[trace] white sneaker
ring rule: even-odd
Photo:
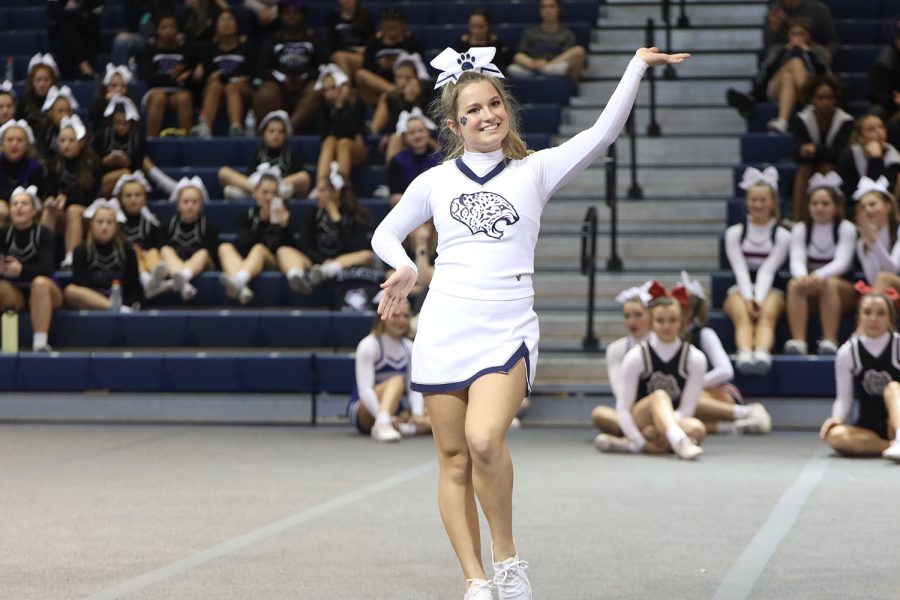
[[[836,355],[838,348],[834,341],[823,339],[818,342],[817,349],[817,353],[820,355]]]
[[[310,269],[307,277],[310,285],[314,287],[318,285],[327,278],[323,268],[321,264],[314,264]]]
[[[755,365],[753,357],[753,352],[750,350],[739,350],[736,356],[735,363],[736,370],[743,374],[753,374]]]
[[[632,451],[630,442],[627,438],[614,436],[609,434],[601,433],[596,436],[593,441],[594,446],[599,452],[618,453],[631,453]]]
[[[241,288],[233,277],[224,272],[220,274],[219,280],[225,291],[227,297],[233,299],[237,299]]]
[[[288,277],[288,283],[290,288],[294,291],[300,294],[306,295],[310,294],[312,290],[312,286],[309,281],[307,275],[305,274],[295,274]]]
[[[532,595],[531,585],[524,571],[528,568],[528,563],[520,559],[517,554],[499,563],[493,563],[494,575],[492,580],[498,592],[499,600],[532,600]]]
[[[770,353],[763,349],[756,349],[753,353],[754,372],[757,374],[764,375],[768,373],[771,369],[772,363],[772,357]]]
[[[223,189],[223,195],[225,199],[232,200],[239,200],[248,197],[248,194],[242,189],[236,186],[232,185],[226,185]]]
[[[197,288],[190,283],[186,283],[181,287],[180,294],[183,301],[188,302],[192,300],[196,296],[197,292]]]
[[[490,581],[478,579],[471,579],[466,582],[471,584],[464,597],[464,600],[493,600],[493,595],[492,593],[493,587]]]
[[[378,198],[386,199],[390,197],[390,190],[388,186],[383,184],[376,187],[372,193],[373,197]]]
[[[678,457],[679,459],[686,460],[693,460],[702,454],[703,450],[700,446],[696,445],[692,439],[686,436],[672,447],[674,452]]]
[[[794,339],[791,339],[785,342],[783,352],[787,355],[804,355],[808,354],[808,346],[806,341]]]
[[[156,283],[151,279],[145,288],[145,297],[149,299],[168,292],[174,291],[175,287],[175,282],[171,279],[166,279],[158,283]]]
[[[563,62],[549,63],[541,69],[541,73],[548,75],[561,76],[566,75],[568,69],[568,65],[566,62],[562,61]]]
[[[196,127],[195,132],[197,137],[204,139],[208,139],[212,138],[212,133],[210,128],[205,119],[200,119]]]
[[[900,463],[900,441],[894,441],[887,449],[883,451],[882,456],[887,459]]]
[[[380,423],[376,422],[373,426],[370,434],[373,440],[380,442],[398,442],[402,437],[401,433],[395,429],[390,422]]]
[[[237,298],[239,302],[242,306],[248,304],[253,301],[254,296],[254,292],[247,286],[243,286],[240,290]]]
[[[746,418],[736,420],[734,424],[736,432],[744,434],[768,434],[771,430],[771,417],[763,405],[758,403],[753,403],[748,406],[750,413]]]
[[[776,133],[786,133],[788,128],[788,124],[785,120],[778,118],[772,119],[767,123],[766,127],[768,131]]]

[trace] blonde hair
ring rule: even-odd
[[[461,157],[465,149],[462,137],[447,126],[448,121],[456,123],[457,119],[458,101],[459,94],[464,87],[471,84],[486,81],[491,83],[500,97],[508,115],[509,130],[501,145],[504,155],[513,159],[522,159],[530,153],[520,133],[520,129],[517,103],[499,78],[472,71],[466,71],[461,75],[456,83],[450,83],[444,86],[440,95],[432,102],[431,111],[439,125],[439,137],[442,155],[446,161]]]
[[[124,245],[124,241],[121,226],[116,219],[116,211],[107,206],[102,206],[95,211],[90,221],[85,237],[85,244],[91,249],[96,250],[97,244],[93,234],[92,226],[93,222],[101,212],[106,211],[110,213],[116,226],[115,232],[111,241],[121,252]]]
[[[763,188],[769,193],[771,205],[770,217],[778,221],[781,219],[780,202],[778,191],[766,183],[760,182],[753,185],[746,190],[746,199],[749,199],[750,191],[757,188]]]
[[[860,322],[862,314],[863,304],[867,299],[879,299],[883,301],[888,309],[889,319],[888,329],[892,332],[896,332],[896,320],[897,316],[896,305],[885,293],[872,290],[868,292],[861,297],[858,303],[856,319],[856,327],[855,331],[858,335],[861,330]]]

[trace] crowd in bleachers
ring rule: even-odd
[[[133,310],[142,305],[229,303],[271,305],[286,300],[280,286],[250,284],[265,271],[280,272],[291,296],[286,303],[367,309],[382,275],[368,244],[370,232],[415,176],[439,162],[436,126],[427,116],[434,84],[425,64],[447,44],[458,48],[497,46],[495,62],[521,83],[523,100],[539,102],[523,109],[534,147],[546,146],[559,123],[559,103],[566,100],[585,62],[588,27],[562,21],[596,14],[593,2],[573,3],[562,16],[557,0],[518,6],[495,30],[490,11],[479,5],[363,5],[354,0],[308,4],[300,0],[193,1],[145,0],[118,2],[50,0],[45,6],[9,6],[0,17],[17,29],[0,35],[0,45],[10,53],[0,99],[0,250],[5,255],[0,291],[3,309],[30,309],[34,350],[47,350],[52,313],[59,308]],[[426,271],[435,258],[434,230],[424,226],[407,240],[409,251]],[[213,272],[222,293],[211,293],[202,273]]]

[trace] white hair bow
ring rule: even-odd
[[[9,80],[4,80],[0,85],[0,93],[6,93],[11,95],[15,99],[17,96],[15,92],[13,82]]]
[[[59,128],[60,132],[65,128],[70,127],[74,130],[77,140],[82,140],[86,135],[86,129],[81,119],[76,113],[71,116],[65,116],[61,119]]]
[[[741,189],[748,190],[754,186],[759,184],[763,184],[767,185],[777,192],[778,188],[779,176],[777,169],[774,166],[770,166],[761,171],[754,167],[747,167],[744,172],[739,186]]]
[[[345,72],[332,62],[324,65],[319,65],[318,70],[319,72],[317,80],[314,86],[314,90],[319,91],[323,89],[325,78],[329,76],[333,78],[335,86],[336,87],[349,83],[349,79]]]
[[[124,213],[118,200],[114,199],[108,200],[104,198],[97,198],[86,208],[83,214],[83,217],[88,220],[92,219],[98,210],[102,208],[110,208],[115,214],[115,218],[117,222],[124,224],[127,220],[125,213]]]
[[[32,200],[35,210],[39,212],[42,208],[42,204],[37,194],[38,191],[36,185],[31,185],[27,187],[19,186],[14,189],[10,195],[10,201],[17,195],[22,194],[28,195]]]
[[[76,112],[80,107],[76,99],[69,86],[65,85],[58,87],[54,85],[49,90],[42,108],[42,112],[47,112],[60,97],[65,98],[69,101],[72,110]]]
[[[183,177],[178,181],[169,198],[169,202],[177,202],[177,201],[182,190],[192,187],[197,189],[201,194],[204,205],[209,202],[208,193],[202,180],[200,177],[195,175],[189,178],[187,177]]]
[[[504,78],[503,74],[491,61],[495,55],[497,48],[489,47],[470,48],[467,52],[460,53],[448,47],[431,61],[429,65],[442,72],[438,75],[434,89],[437,89],[451,82],[455,83],[463,72],[472,71],[500,78]]]
[[[129,68],[123,65],[113,65],[112,63],[108,63],[105,69],[105,73],[102,82],[104,86],[108,86],[115,75],[119,75],[123,80],[124,84],[127,86],[130,82],[133,76]]]
[[[706,300],[705,291],[699,281],[691,278],[686,270],[681,270],[680,277],[681,275],[681,282],[675,287],[682,287],[691,295],[699,298],[702,300]]]
[[[876,181],[866,176],[860,178],[857,188],[853,195],[853,200],[858,200],[867,194],[873,192],[877,192],[891,198],[891,193],[888,188],[889,184],[887,178],[882,175]]]
[[[649,289],[652,285],[654,281],[648,281],[638,287],[638,286],[629,288],[620,292],[615,298],[618,303],[623,304],[634,298],[638,298],[642,304],[642,305],[647,306],[653,298],[649,293]]]
[[[146,192],[150,192],[152,188],[143,173],[139,170],[133,173],[122,175],[117,181],[113,189],[113,195],[118,197],[125,185],[132,182],[140,183]]]
[[[843,181],[839,174],[835,171],[831,171],[824,175],[818,172],[813,174],[808,181],[807,192],[808,194],[819,188],[829,188],[843,195],[842,188]]]
[[[330,166],[329,179],[331,184],[336,191],[340,192],[345,185],[344,177],[339,173],[339,165],[337,161],[332,161]]]
[[[111,97],[111,98],[102,115],[107,118],[113,115],[118,106],[122,106],[127,121],[132,121],[136,122],[140,121],[140,114],[135,104],[129,97],[116,94]]]
[[[267,124],[274,119],[278,119],[282,121],[285,128],[285,134],[288,136],[292,135],[292,128],[289,116],[285,110],[278,110],[267,113],[258,126],[258,130],[260,133],[264,131]]]
[[[404,63],[411,63],[414,67],[418,79],[427,81],[431,79],[426,66],[422,57],[418,52],[414,53],[409,53],[403,52],[397,56],[393,64],[393,71],[395,72]]]
[[[27,71],[29,74],[36,65],[43,65],[49,67],[53,71],[55,76],[59,78],[59,70],[56,61],[50,53],[43,54],[39,52],[33,55],[28,64]]]
[[[406,133],[407,129],[408,121],[412,119],[419,119],[428,130],[435,130],[436,126],[434,122],[427,118],[419,107],[415,107],[410,111],[403,111],[401,112],[396,125],[396,131],[399,133]]]
[[[266,161],[257,166],[256,170],[247,178],[254,188],[258,186],[263,176],[267,175],[275,178],[280,188],[282,180],[282,175],[280,167],[276,165],[272,165]]]
[[[25,133],[29,141],[29,143],[34,144],[35,140],[33,131],[25,119],[11,119],[1,126],[0,127],[0,141],[2,139],[8,129],[15,127],[22,129]]]

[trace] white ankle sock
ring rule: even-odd
[[[670,444],[673,448],[683,439],[687,437],[683,430],[677,425],[672,425],[667,429],[665,433],[666,437]]]
[[[721,421],[716,424],[716,432],[721,433],[730,433],[734,431],[735,427],[734,422]]]
[[[287,276],[289,278],[299,277],[303,277],[304,273],[304,270],[299,268],[293,268],[288,271]]]
[[[391,417],[389,413],[385,411],[379,411],[376,417],[376,424],[382,424],[391,422]]]
[[[733,408],[733,417],[735,420],[747,418],[750,414],[750,407],[745,405],[740,405],[736,404]]]
[[[241,270],[233,276],[234,280],[237,284],[239,288],[246,286],[250,279],[250,274],[245,270]]]
[[[33,348],[38,348],[46,346],[48,342],[48,333],[41,333],[35,332],[33,335]]]
[[[324,274],[330,278],[334,278],[335,277],[342,272],[343,268],[336,261],[332,261],[322,265],[322,270]]]
[[[188,268],[183,268],[179,273],[180,278],[187,284],[190,282],[194,275],[192,271]]]
[[[145,290],[152,278],[150,272],[141,272],[139,275],[140,284],[145,288]]]

